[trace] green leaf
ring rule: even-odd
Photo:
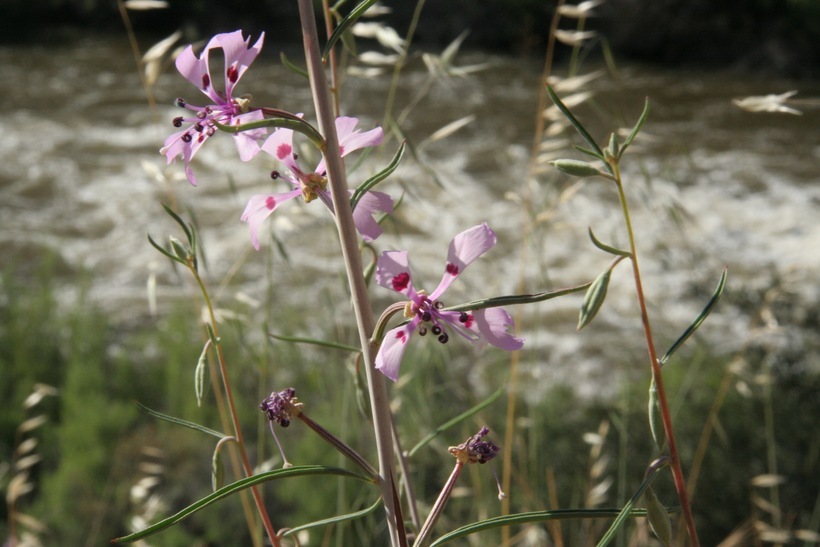
[[[597,156],[597,157],[604,158],[604,153],[588,132],[583,126],[574,116],[559,98],[551,86],[546,87],[551,99],[556,106],[590,146]],[[609,170],[612,167],[607,166]]]
[[[599,508],[597,509],[572,509],[537,511],[500,516],[469,524],[445,534],[432,543],[430,547],[437,547],[454,540],[462,538],[475,533],[502,527],[555,520],[578,519],[609,518],[619,515],[622,511],[616,508]],[[634,518],[646,516],[646,511],[641,509],[633,509],[625,516]]]
[[[579,177],[606,176],[599,169],[589,162],[571,159],[559,159],[548,162],[560,171],[569,175]]]
[[[376,3],[376,0],[365,0],[354,7],[348,15],[340,21],[338,25],[334,30],[324,48],[322,55],[322,60],[326,61],[332,49],[336,43],[342,36],[372,5]]]
[[[722,296],[727,278],[728,272],[727,268],[724,268],[722,275],[716,288],[709,301],[702,311],[683,333],[672,345],[669,349],[659,361],[659,365],[663,366],[677,349],[696,331],[706,318],[712,311]]]
[[[620,159],[628,147],[637,135],[648,117],[649,109],[649,100],[647,96],[645,100],[644,108],[636,124],[622,145],[617,157]]]
[[[512,305],[525,304],[540,302],[573,293],[582,291],[591,286],[591,282],[578,285],[539,293],[518,295],[512,295],[496,297],[472,301],[467,303],[445,308],[444,311],[470,311],[482,309]]]
[[[214,436],[220,439],[224,438],[227,436],[220,432],[211,429],[201,425],[178,418],[161,413],[150,408],[136,401],[135,404],[152,416],[161,420],[186,427]]]
[[[356,188],[351,197],[351,208],[355,210],[356,205],[363,195],[374,187],[380,182],[386,178],[396,170],[403,156],[406,146],[406,141],[403,141],[390,163],[382,170]]]
[[[324,150],[325,146],[325,142],[320,132],[310,124],[292,114],[282,111],[271,109],[263,109],[263,111],[268,117],[262,120],[244,123],[240,125],[230,126],[221,124],[215,121],[213,123],[219,129],[228,133],[235,134],[246,131],[264,128],[287,128],[304,135],[320,150]]]
[[[670,545],[672,541],[672,535],[670,519],[668,512],[656,495],[650,485],[644,494],[644,498],[647,511],[647,519],[653,532],[663,545]]]
[[[185,262],[170,252],[154,241],[150,234],[147,237],[150,243],[154,248],[167,257],[172,260],[181,264],[186,265]]]
[[[382,505],[381,498],[378,498],[375,503],[368,507],[357,512],[336,516],[287,529],[281,536],[286,537],[297,533],[301,531],[337,523],[358,519],[374,512]]]
[[[577,330],[580,330],[589,324],[594,318],[605,300],[612,270],[615,264],[611,265],[595,279],[589,287],[584,298],[579,315]]]
[[[659,450],[662,450],[666,442],[666,434],[663,422],[662,414],[660,406],[655,378],[653,377],[650,383],[648,402],[648,413],[650,429],[653,438]]]
[[[344,469],[315,465],[310,466],[297,466],[260,473],[237,481],[218,490],[183,509],[177,513],[139,532],[118,538],[112,539],[113,543],[130,543],[150,536],[183,520],[189,516],[219,500],[229,496],[239,491],[264,482],[292,477],[318,475],[326,475],[353,478],[372,483],[370,479],[362,475]]]
[[[197,400],[197,406],[201,407],[202,400],[204,397],[206,378],[206,363],[207,353],[212,343],[210,337],[206,342],[197,363],[195,370],[195,392]]]
[[[290,61],[287,57],[284,52],[280,52],[280,59],[283,64],[286,68],[299,75],[305,78],[305,79],[309,79],[309,75],[306,69],[303,68]]]
[[[268,335],[273,338],[279,340],[297,343],[302,343],[314,345],[352,352],[361,352],[361,348],[334,342],[316,339],[290,336],[272,333],[269,332]]]
[[[605,244],[598,240],[592,231],[591,226],[588,230],[588,233],[591,240],[595,246],[604,251],[611,254],[624,257],[626,258],[631,257],[631,252],[619,249],[615,247]]]
[[[659,472],[669,464],[669,457],[656,460],[650,468],[639,488],[621,510],[607,531],[598,543],[596,547],[605,547],[614,538],[621,527],[630,516],[632,516],[634,506],[654,480]]]
[[[451,427],[470,417],[493,403],[506,389],[506,381],[498,390],[485,400],[452,419],[443,424],[427,435],[412,448],[408,453],[408,457],[412,457],[417,451],[426,445],[437,436]]]

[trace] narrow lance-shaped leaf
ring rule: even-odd
[[[631,252],[627,251],[605,244],[596,238],[591,228],[588,228],[588,233],[591,240],[596,247],[606,252],[617,256],[621,256],[627,258],[631,256]]]
[[[380,182],[386,178],[396,170],[403,156],[406,146],[406,141],[403,141],[390,163],[382,170],[356,188],[351,197],[351,208],[355,210],[357,203],[365,193],[373,188]]]
[[[376,0],[365,0],[352,9],[350,13],[342,20],[334,30],[324,48],[322,55],[322,60],[326,61],[332,49],[336,43],[342,36],[372,5],[376,3]]]
[[[205,389],[206,377],[206,371],[207,353],[212,343],[210,337],[206,342],[197,363],[195,370],[195,392],[198,407],[201,407]]]
[[[306,69],[298,66],[288,59],[288,58],[283,51],[280,55],[280,59],[284,66],[293,72],[307,79],[310,77]]]
[[[617,156],[619,160],[637,135],[648,117],[649,109],[649,99],[646,97],[644,108],[636,124],[623,143]]]
[[[729,270],[725,267],[718,284],[709,301],[702,311],[677,340],[672,345],[669,349],[659,361],[659,365],[663,366],[677,349],[696,331],[706,318],[712,311],[722,296]]]
[[[644,494],[647,511],[647,518],[653,531],[658,539],[665,545],[671,545],[671,525],[668,512],[657,497],[650,485]]]
[[[648,415],[651,434],[659,450],[662,450],[666,442],[666,433],[663,424],[662,413],[660,407],[656,382],[654,378],[651,379],[648,397]]]
[[[374,512],[383,505],[380,497],[370,506],[359,511],[342,515],[335,516],[306,524],[293,527],[288,529],[281,534],[284,537],[290,536],[302,531],[314,528],[319,528],[330,525],[336,524],[361,518]]]
[[[587,290],[580,310],[577,330],[581,330],[592,321],[597,314],[606,297],[612,270],[621,259],[618,259],[599,275],[592,283]]]
[[[641,497],[657,476],[660,471],[670,463],[668,457],[664,457],[658,459],[653,462],[645,476],[644,480],[637,490],[623,508],[599,542],[596,547],[604,547],[610,543],[627,519],[632,514],[633,508]]]
[[[584,127],[574,116],[559,98],[551,86],[547,86],[548,93],[552,101],[584,139],[595,153],[597,157],[604,158],[604,153],[589,133]],[[608,164],[606,168],[611,170],[611,168]]]
[[[154,410],[136,401],[135,404],[152,416],[159,419],[178,425],[190,428],[216,437],[221,439],[227,436],[222,433],[189,421],[164,414]]]
[[[309,344],[324,347],[357,353],[361,352],[361,348],[330,341],[310,338],[296,337],[272,333],[267,334],[274,339],[290,342]]]
[[[408,457],[412,457],[415,453],[443,432],[466,419],[477,413],[491,404],[506,390],[506,382],[489,397],[485,400],[452,419],[443,424],[427,435],[412,448],[408,453]]]
[[[431,547],[438,547],[452,541],[466,537],[472,534],[497,528],[556,520],[606,518],[611,518],[619,515],[622,511],[617,508],[599,508],[595,509],[572,509],[537,511],[500,516],[469,524],[447,533],[441,536],[431,544]],[[631,518],[638,517],[645,517],[647,513],[642,509],[632,509],[627,516]]]
[[[264,482],[292,477],[316,475],[326,475],[353,478],[372,483],[371,479],[362,475],[343,469],[315,465],[311,466],[296,466],[288,468],[278,469],[254,475],[237,481],[218,490],[183,509],[177,513],[139,532],[118,538],[112,539],[113,543],[130,543],[148,537],[165,529],[183,520],[191,515],[221,499],[229,496],[239,491]]]

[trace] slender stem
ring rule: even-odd
[[[660,409],[669,448],[669,453],[671,460],[671,469],[683,516],[688,531],[691,547],[699,547],[699,542],[689,500],[673,430],[672,422],[662,377],[662,373],[653,339],[641,278],[633,230],[625,194],[622,185],[618,160],[613,159],[610,163],[612,167],[628,235],[636,289],[646,340],[650,360],[652,375],[656,384]]]
[[[335,116],[338,116],[340,112],[339,107],[339,87],[338,70],[336,50],[335,47],[330,50],[328,59],[330,67],[330,87],[333,98],[333,111]],[[333,34],[333,14],[329,4],[329,0],[322,0],[322,4],[325,21],[325,30],[328,38]]]
[[[221,343],[217,343],[216,348],[220,372],[230,415],[245,475],[249,478],[254,474],[248,458],[235,404]],[[251,487],[251,492],[264,526],[271,542],[276,547],[280,546],[279,539],[267,513],[262,497],[256,485]],[[219,338],[218,329],[212,303],[202,280],[195,268],[190,268],[200,288],[208,308],[210,324],[215,338]]]
[[[326,141],[324,153],[338,231],[359,334],[368,385],[379,463],[379,481],[385,508],[391,543],[394,547],[403,545],[404,531],[398,507],[392,445],[392,428],[387,390],[384,376],[374,369],[374,349],[370,341],[375,326],[375,322],[363,273],[356,232],[349,201],[344,167],[341,157],[332,108],[332,102],[321,59],[313,7],[311,0],[298,0],[309,79],[320,130]]]
[[[424,547],[430,543],[432,531],[443,511],[451,495],[456,482],[464,465],[463,461],[457,460],[454,468],[451,474],[440,493],[414,543],[412,547]]]

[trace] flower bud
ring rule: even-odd
[[[584,161],[569,159],[560,159],[549,162],[560,171],[569,175],[580,177],[600,176],[604,174],[600,170],[590,163]]]

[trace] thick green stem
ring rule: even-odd
[[[641,278],[633,230],[625,194],[621,180],[619,165],[616,158],[609,162],[612,167],[628,235],[635,283],[651,366],[652,376],[655,381],[664,428],[668,442],[672,473],[682,512],[692,547],[699,547],[699,542],[681,465],[673,430],[672,422],[662,377],[661,369],[653,339]]]
[[[325,139],[324,153],[338,231],[358,329],[367,379],[379,462],[379,481],[385,508],[391,543],[394,547],[403,545],[404,532],[397,503],[398,495],[396,488],[392,445],[392,429],[385,377],[374,369],[374,349],[370,342],[375,326],[375,322],[363,273],[356,232],[349,201],[344,166],[341,157],[333,112],[333,104],[322,64],[312,0],[298,0],[307,66],[319,127]]]

